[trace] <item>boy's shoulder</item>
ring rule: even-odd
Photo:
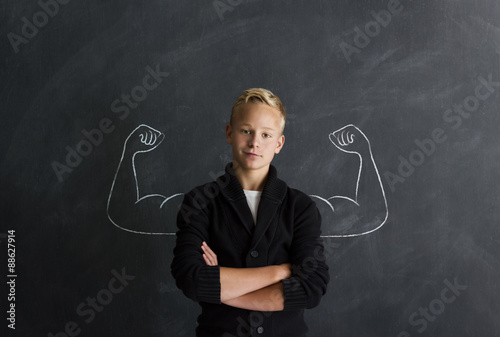
[[[293,200],[298,203],[306,205],[313,204],[315,204],[314,200],[307,194],[301,190],[288,186],[287,190],[287,194],[290,199]]]
[[[277,170],[271,165],[270,175],[271,173],[275,178],[281,184],[285,191],[284,198],[287,202],[295,204],[295,208],[298,205],[308,206],[315,203],[311,197],[300,189],[290,186],[287,182],[283,180],[278,178],[277,174]]]
[[[205,202],[212,201],[224,194],[228,194],[224,190],[229,189],[231,184],[235,185],[233,180],[231,177],[231,169],[228,169],[229,163],[224,172],[220,172],[218,176],[213,176],[214,180],[209,181],[194,187],[185,194],[185,195],[197,200]]]

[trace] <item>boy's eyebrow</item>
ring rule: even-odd
[[[268,129],[266,130],[276,131],[276,129],[269,127],[262,127],[262,129]],[[243,126],[247,126],[252,127],[252,125],[248,123],[244,123],[240,124]]]

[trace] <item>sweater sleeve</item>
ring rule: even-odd
[[[177,217],[177,222],[178,230],[176,234],[176,245],[174,249],[174,257],[171,266],[171,272],[176,281],[177,287],[182,290],[187,297],[197,302],[220,303],[220,270],[219,266],[207,266],[202,256],[201,245],[203,241],[209,242],[209,219],[207,215],[207,204],[196,200],[195,195],[191,192],[185,195],[185,196]]]
[[[290,252],[292,267],[292,277],[282,280],[284,291],[284,297],[285,301],[284,310],[306,308],[313,308],[319,304],[322,296],[326,293],[327,285],[329,281],[329,276],[328,267],[325,261],[323,242],[321,238],[321,217],[317,208],[313,201],[309,199],[310,201],[304,209],[295,215],[294,236]]]

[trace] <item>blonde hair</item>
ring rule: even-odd
[[[231,112],[230,123],[232,126],[233,117],[235,113],[242,104],[251,103],[261,103],[266,104],[272,107],[277,109],[280,113],[282,118],[282,133],[285,127],[286,117],[286,112],[284,107],[280,99],[270,91],[266,89],[260,88],[251,88],[246,90],[238,97],[233,106]]]

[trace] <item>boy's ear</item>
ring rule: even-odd
[[[227,143],[231,145],[232,143],[232,132],[231,125],[229,124],[227,124],[225,130],[226,135]]]
[[[283,135],[281,135],[278,141],[278,142],[277,146],[275,150],[275,154],[278,154],[280,152],[284,145],[285,141],[285,136]]]

